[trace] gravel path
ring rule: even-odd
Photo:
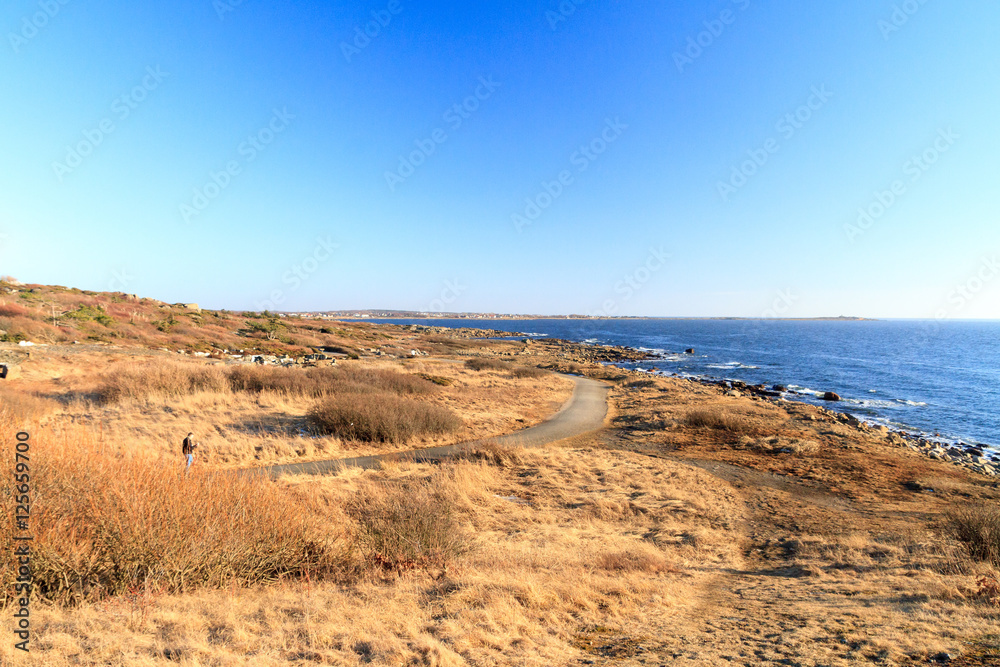
[[[550,419],[536,426],[502,436],[452,445],[372,456],[269,466],[261,469],[275,477],[285,474],[328,474],[347,467],[373,468],[381,462],[406,460],[419,462],[438,461],[487,442],[508,446],[538,447],[560,440],[599,429],[602,425],[607,412],[607,398],[609,386],[596,380],[575,376],[563,375],[575,383],[574,393],[569,401]]]

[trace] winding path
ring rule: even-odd
[[[560,440],[597,430],[602,426],[607,412],[607,398],[609,386],[599,381],[577,376],[562,375],[576,383],[572,397],[554,416],[539,425],[501,436],[451,445],[424,449],[361,457],[269,466],[261,469],[275,478],[283,474],[329,474],[347,467],[372,468],[384,461],[408,461],[421,462],[438,461],[487,442],[505,446],[539,447]]]

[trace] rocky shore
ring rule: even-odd
[[[919,434],[868,423],[848,413],[819,407],[819,411],[827,415],[840,424],[854,428],[867,435],[883,438],[888,445],[907,448],[935,460],[950,462],[980,474],[992,477],[1000,477],[1000,453],[989,453],[983,446],[961,443],[946,444],[930,440]],[[784,386],[749,385],[743,382],[702,378],[689,378],[695,382],[716,387],[724,394],[731,397],[742,397],[773,402],[789,401],[789,393]]]
[[[944,443],[928,439],[925,435],[868,423],[848,413],[819,406],[818,410],[827,415],[840,424],[854,428],[865,434],[883,439],[888,446],[904,447],[934,460],[945,461],[989,477],[1000,477],[1000,452],[992,452],[980,445],[957,442]],[[730,397],[773,402],[794,401],[797,394],[780,385],[751,385],[744,382],[719,379],[690,377],[689,381],[715,387],[723,394]],[[575,346],[574,351],[587,361],[608,364],[624,363],[657,358],[658,355],[631,348],[606,348],[570,343]],[[833,392],[829,392],[822,398],[834,404],[840,401],[840,396]],[[595,350],[607,350],[607,353],[594,353]]]

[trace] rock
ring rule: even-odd
[[[685,353],[690,355],[691,354],[695,354],[695,349],[693,348],[689,348],[685,350]]]
[[[783,393],[788,391],[786,386],[782,385],[775,385],[772,387],[773,391]]]
[[[834,392],[826,392],[823,397],[823,401],[836,402],[843,400],[838,394]]]
[[[20,366],[14,364],[0,364],[0,379],[15,379],[21,376]]]

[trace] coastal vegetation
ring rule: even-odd
[[[113,344],[35,345],[29,355],[16,357],[21,375],[0,381],[0,439],[11,443],[17,430],[31,433],[34,658],[36,664],[922,664],[952,655],[952,665],[985,665],[997,649],[1000,489],[995,480],[954,464],[931,460],[892,435],[845,420],[832,410],[603,365],[616,351],[559,342],[449,338],[439,331],[300,319],[286,328],[340,349],[336,364],[253,364],[224,354],[178,308],[169,335],[183,335],[184,350],[160,350],[151,326],[147,340]],[[534,450],[490,445],[489,439],[547,419],[570,398],[573,384],[550,371],[571,371],[601,380],[611,387],[606,427]],[[380,454],[473,440],[485,441],[442,464],[385,461],[371,470],[344,469],[329,477],[267,474],[267,465]],[[12,531],[0,527],[0,609],[14,604]],[[36,320],[33,298],[5,297],[0,318]],[[179,454],[185,432],[196,431],[196,464],[186,474]],[[96,303],[87,318],[67,318],[70,335],[102,326]],[[126,328],[107,295],[82,296],[98,301],[116,327]],[[0,356],[24,355],[24,345],[0,344]],[[10,517],[14,495],[0,490],[0,508]],[[285,344],[227,329],[217,335]],[[244,330],[247,314],[216,319]],[[15,658],[9,643],[0,644],[0,662]]]

